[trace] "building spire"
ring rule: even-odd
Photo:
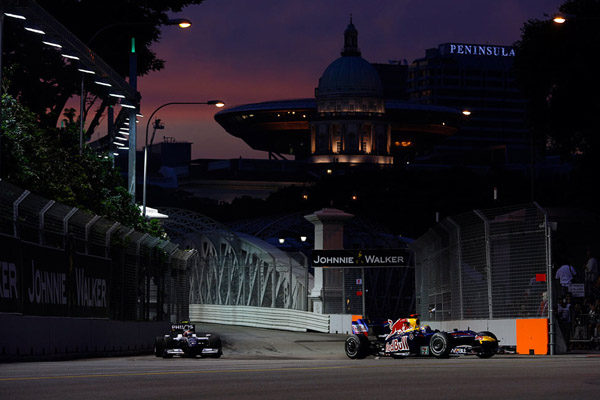
[[[344,46],[343,50],[341,54],[343,56],[361,56],[361,52],[358,48],[357,41],[358,33],[353,23],[352,18],[352,14],[350,14],[350,22],[346,29],[344,33]]]

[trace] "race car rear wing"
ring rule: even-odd
[[[176,324],[171,324],[171,332],[175,334],[182,334],[186,331],[191,331],[191,333],[195,333],[195,325],[187,322],[184,322]]]

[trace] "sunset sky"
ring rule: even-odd
[[[186,8],[175,16],[189,18],[194,24],[188,31],[164,26],[162,41],[153,47],[160,58],[166,60],[166,68],[139,79],[138,88],[142,96],[141,111],[147,117],[161,104],[174,101],[203,101],[220,98],[230,106],[271,100],[312,97],[319,78],[327,66],[339,56],[343,43],[343,34],[351,15],[359,33],[358,42],[364,58],[370,62],[386,63],[390,60],[413,60],[424,56],[425,50],[446,42],[454,42],[509,45],[519,39],[522,23],[531,18],[545,18],[557,11],[563,0],[372,0],[309,0],[299,1],[277,0],[206,0],[203,4]],[[229,135],[214,120],[215,107],[199,105],[174,105],[161,110],[156,116],[164,122],[165,130],[158,132],[155,142],[161,142],[163,136],[173,137],[178,141],[193,141],[192,158],[266,158],[266,153],[253,151],[242,141]],[[143,128],[138,131],[138,150],[143,146],[146,121],[142,119]]]

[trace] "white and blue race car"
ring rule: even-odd
[[[209,333],[197,334],[195,331],[195,325],[185,321],[178,324],[171,324],[171,333],[163,336],[156,337],[154,345],[154,353],[156,357],[169,358],[175,356],[194,357],[198,356],[205,357],[219,358],[222,354],[222,342],[218,335]]]

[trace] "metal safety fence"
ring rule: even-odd
[[[189,282],[187,273],[198,261],[198,252],[194,250],[181,250],[177,244],[142,233],[97,215],[50,200],[6,182],[0,182],[0,312],[14,313],[26,315],[96,317],[123,320],[177,320],[189,317]]]
[[[529,318],[548,316],[548,274],[551,264],[551,233],[547,212],[536,204],[528,204],[485,210],[476,210],[445,219],[413,243],[410,247],[415,251],[416,265],[415,273],[417,302],[416,310],[423,318],[432,321],[444,321],[470,319]]]

